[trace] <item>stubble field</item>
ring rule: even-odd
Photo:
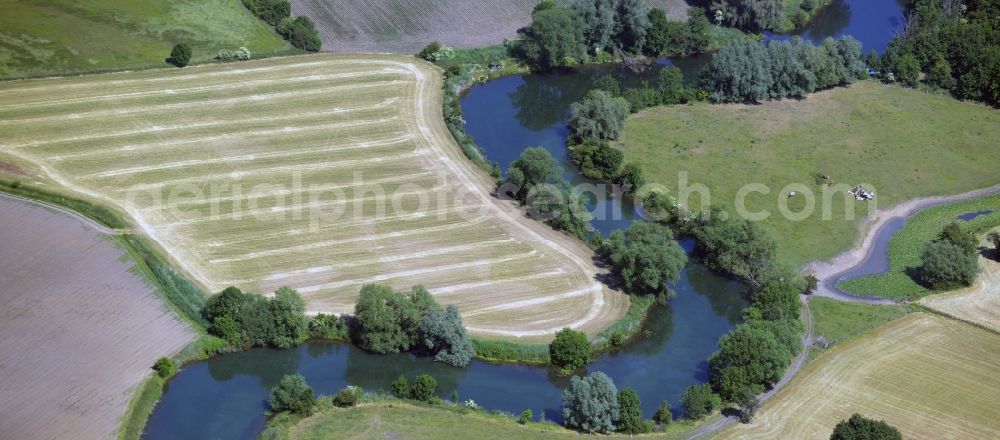
[[[472,333],[489,337],[546,339],[564,325],[595,333],[625,313],[629,300],[595,281],[596,272],[586,246],[525,218],[516,207],[489,197],[490,180],[464,158],[441,119],[441,84],[438,69],[408,57],[356,55],[319,55],[167,70],[0,83],[0,155],[45,178],[37,184],[60,187],[127,213],[138,229],[149,235],[182,270],[211,292],[233,285],[267,294],[283,284],[300,290],[311,312],[350,313],[362,284],[382,281],[402,290],[423,283],[442,304],[458,304]]]
[[[784,389],[761,408],[752,424],[735,426],[723,432],[718,439],[773,439],[778,438],[827,439],[838,422],[858,413],[870,418],[881,419],[898,428],[906,439],[948,439],[997,438],[1000,434],[1000,382],[995,373],[995,366],[1000,360],[1000,335],[964,323],[925,313],[912,313],[866,335],[824,352]]]

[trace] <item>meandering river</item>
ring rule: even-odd
[[[225,355],[186,366],[169,384],[146,425],[145,439],[254,439],[265,426],[266,396],[284,374],[301,373],[319,394],[331,394],[347,385],[359,385],[370,391],[387,390],[396,377],[431,373],[438,381],[438,395],[448,398],[456,390],[461,400],[472,399],[483,407],[517,413],[524,409],[543,412],[548,420],[560,420],[561,391],[568,381],[546,367],[476,361],[466,368],[455,368],[410,355],[373,355],[346,344],[312,342],[289,350],[260,349]],[[716,349],[717,339],[740,321],[740,313],[747,304],[748,291],[741,284],[719,277],[694,260],[686,266],[679,281],[672,286],[678,296],[666,307],[654,308],[640,337],[620,349],[601,355],[586,369],[605,372],[620,386],[634,387],[642,398],[643,412],[649,417],[663,399],[675,406],[683,388],[707,380],[707,359]],[[567,176],[575,183],[600,184],[576,175],[565,148],[568,105],[584,96],[598,76],[614,73],[625,86],[656,77],[656,69],[637,74],[616,66],[586,66],[569,73],[513,76],[478,85],[467,92],[461,102],[470,135],[484,148],[488,159],[497,161],[504,170],[526,147],[543,146],[565,165]],[[830,36],[853,35],[868,49],[884,50],[903,13],[897,0],[839,0],[822,11],[800,34],[814,42]],[[592,207],[595,217],[593,228],[603,234],[628,226],[635,218],[635,208],[627,201],[606,197]],[[676,64],[690,80],[711,58],[707,55],[662,61],[659,65]],[[689,253],[694,244],[686,240],[682,245]],[[789,38],[783,35],[767,35],[769,39]]]

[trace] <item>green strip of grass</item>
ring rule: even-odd
[[[910,308],[903,306],[894,306],[872,305],[860,303],[850,303],[822,297],[810,297],[809,302],[809,307],[813,315],[814,337],[822,336],[828,341],[834,341],[839,344],[868,332],[889,322],[899,318],[910,312]],[[813,346],[808,356],[810,361],[826,350]]]
[[[114,229],[123,229],[129,226],[118,214],[109,209],[78,198],[72,197],[26,185],[19,181],[4,178],[0,178],[0,191],[14,195],[41,201],[64,207],[80,214],[104,226]]]
[[[512,362],[538,364],[546,364],[550,362],[549,353],[547,344],[529,344],[495,340],[473,338],[472,341],[476,351],[476,358],[482,360],[493,362]]]
[[[156,374],[151,374],[137,389],[135,394],[130,401],[125,414],[122,419],[122,424],[118,434],[118,440],[137,440],[141,438],[146,422],[156,404],[162,395],[165,380]]]
[[[255,17],[237,0],[176,0],[168,2],[152,0],[49,0],[4,2],[4,13],[0,15],[0,79],[96,72],[168,66],[165,60],[176,42],[185,42],[193,48],[193,63],[211,62],[220,49],[235,50],[244,45],[256,56],[269,56],[297,52],[270,27]]]
[[[838,284],[838,288],[847,292],[865,295],[871,295],[903,300],[911,300],[940,292],[932,290],[918,283],[914,277],[921,264],[921,255],[926,244],[935,239],[942,229],[959,215],[964,213],[988,210],[994,210],[992,214],[980,216],[968,222],[959,222],[965,230],[975,234],[980,234],[1000,225],[1000,194],[927,209],[915,215],[894,235],[889,244],[890,271],[882,274],[846,280]]]
[[[516,422],[516,416],[503,413],[468,409],[463,406],[446,403],[436,405],[379,395],[366,395],[358,406],[350,408],[337,408],[332,406],[328,398],[321,398],[318,403],[318,411],[308,418],[284,413],[272,418],[261,438],[323,439],[332,438],[365,437],[385,437],[415,439],[440,439],[446,433],[448,438],[464,438],[545,439],[556,437],[579,437],[578,433],[551,422],[534,421],[523,425]],[[680,421],[671,424],[663,431],[654,434],[656,438],[679,439],[698,426],[695,422]],[[627,438],[632,436],[613,434],[603,437],[612,438]]]

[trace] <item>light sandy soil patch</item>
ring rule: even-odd
[[[979,260],[982,271],[973,286],[954,292],[926,297],[920,301],[921,304],[954,317],[972,322],[1000,331],[1000,262],[981,256]]]
[[[151,366],[158,357],[173,354],[195,338],[194,332],[164,305],[153,288],[131,271],[132,264],[113,242],[73,217],[0,195],[0,293],[0,439],[93,439],[114,437],[133,391],[151,371]]]
[[[449,46],[463,48],[480,47],[498,44],[517,37],[517,29],[530,25],[532,9],[538,4],[537,0],[292,0],[292,14],[309,16],[314,21],[323,41],[323,49],[329,51],[389,52],[413,54],[433,40]],[[650,7],[664,8],[672,20],[686,20],[687,3],[682,0],[649,0]]]
[[[565,325],[595,334],[626,313],[628,296],[609,290],[596,280],[598,272],[585,245],[526,217],[517,206],[490,196],[494,183],[462,154],[441,118],[441,70],[411,57],[321,54],[231,64],[0,84],[0,157],[35,166],[45,179],[35,183],[62,186],[83,197],[124,211],[184,272],[212,293],[232,285],[266,294],[287,284],[304,295],[310,312],[350,313],[362,285],[379,281],[403,290],[422,283],[445,304],[458,304],[472,333],[489,337],[547,339]]]
[[[1000,335],[957,321],[924,313],[912,313],[871,333],[848,342],[821,355],[811,364],[785,389],[765,404],[752,424],[734,426],[717,437],[724,439],[827,439],[837,423],[855,413],[883,420],[898,428],[906,439],[980,439],[1000,437],[1000,380],[994,368],[1000,363]]]

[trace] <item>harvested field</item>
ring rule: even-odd
[[[480,47],[503,43],[504,38],[515,38],[517,29],[531,24],[531,10],[538,4],[537,0],[291,0],[293,15],[306,15],[314,20],[323,41],[323,49],[336,52],[345,51],[415,53],[431,41],[438,41],[445,45],[462,48]],[[649,0],[650,6],[666,9],[671,19],[686,20],[687,4],[682,0]]]
[[[458,304],[471,331],[480,336],[546,338],[565,325],[595,333],[626,313],[628,298],[598,284],[587,246],[526,218],[517,207],[488,196],[493,183],[463,156],[441,119],[441,89],[439,69],[409,57],[361,55],[315,55],[230,64],[72,78],[0,83],[0,154],[42,169],[47,181],[127,213],[190,277],[213,293],[231,285],[266,294],[285,284],[301,291],[311,312],[350,313],[362,284],[382,281],[402,290],[423,283],[443,304]]]
[[[975,284],[971,287],[954,292],[926,297],[920,301],[921,304],[954,317],[976,323],[1000,332],[1000,264],[997,260],[981,256],[979,259],[982,272],[978,277]]]
[[[161,301],[154,289],[132,271],[132,264],[113,242],[75,218],[24,202],[0,195],[0,293],[0,367],[0,439],[114,438],[135,386],[151,373],[151,367],[158,357],[171,355],[194,339],[195,333]]]
[[[855,413],[883,420],[898,428],[905,439],[983,439],[1000,437],[1000,380],[995,373],[995,367],[1000,361],[1000,335],[953,320],[924,313],[912,313],[872,332],[823,353],[786,388],[763,406],[753,424],[733,426],[717,438],[762,439],[827,439],[837,423]]]

